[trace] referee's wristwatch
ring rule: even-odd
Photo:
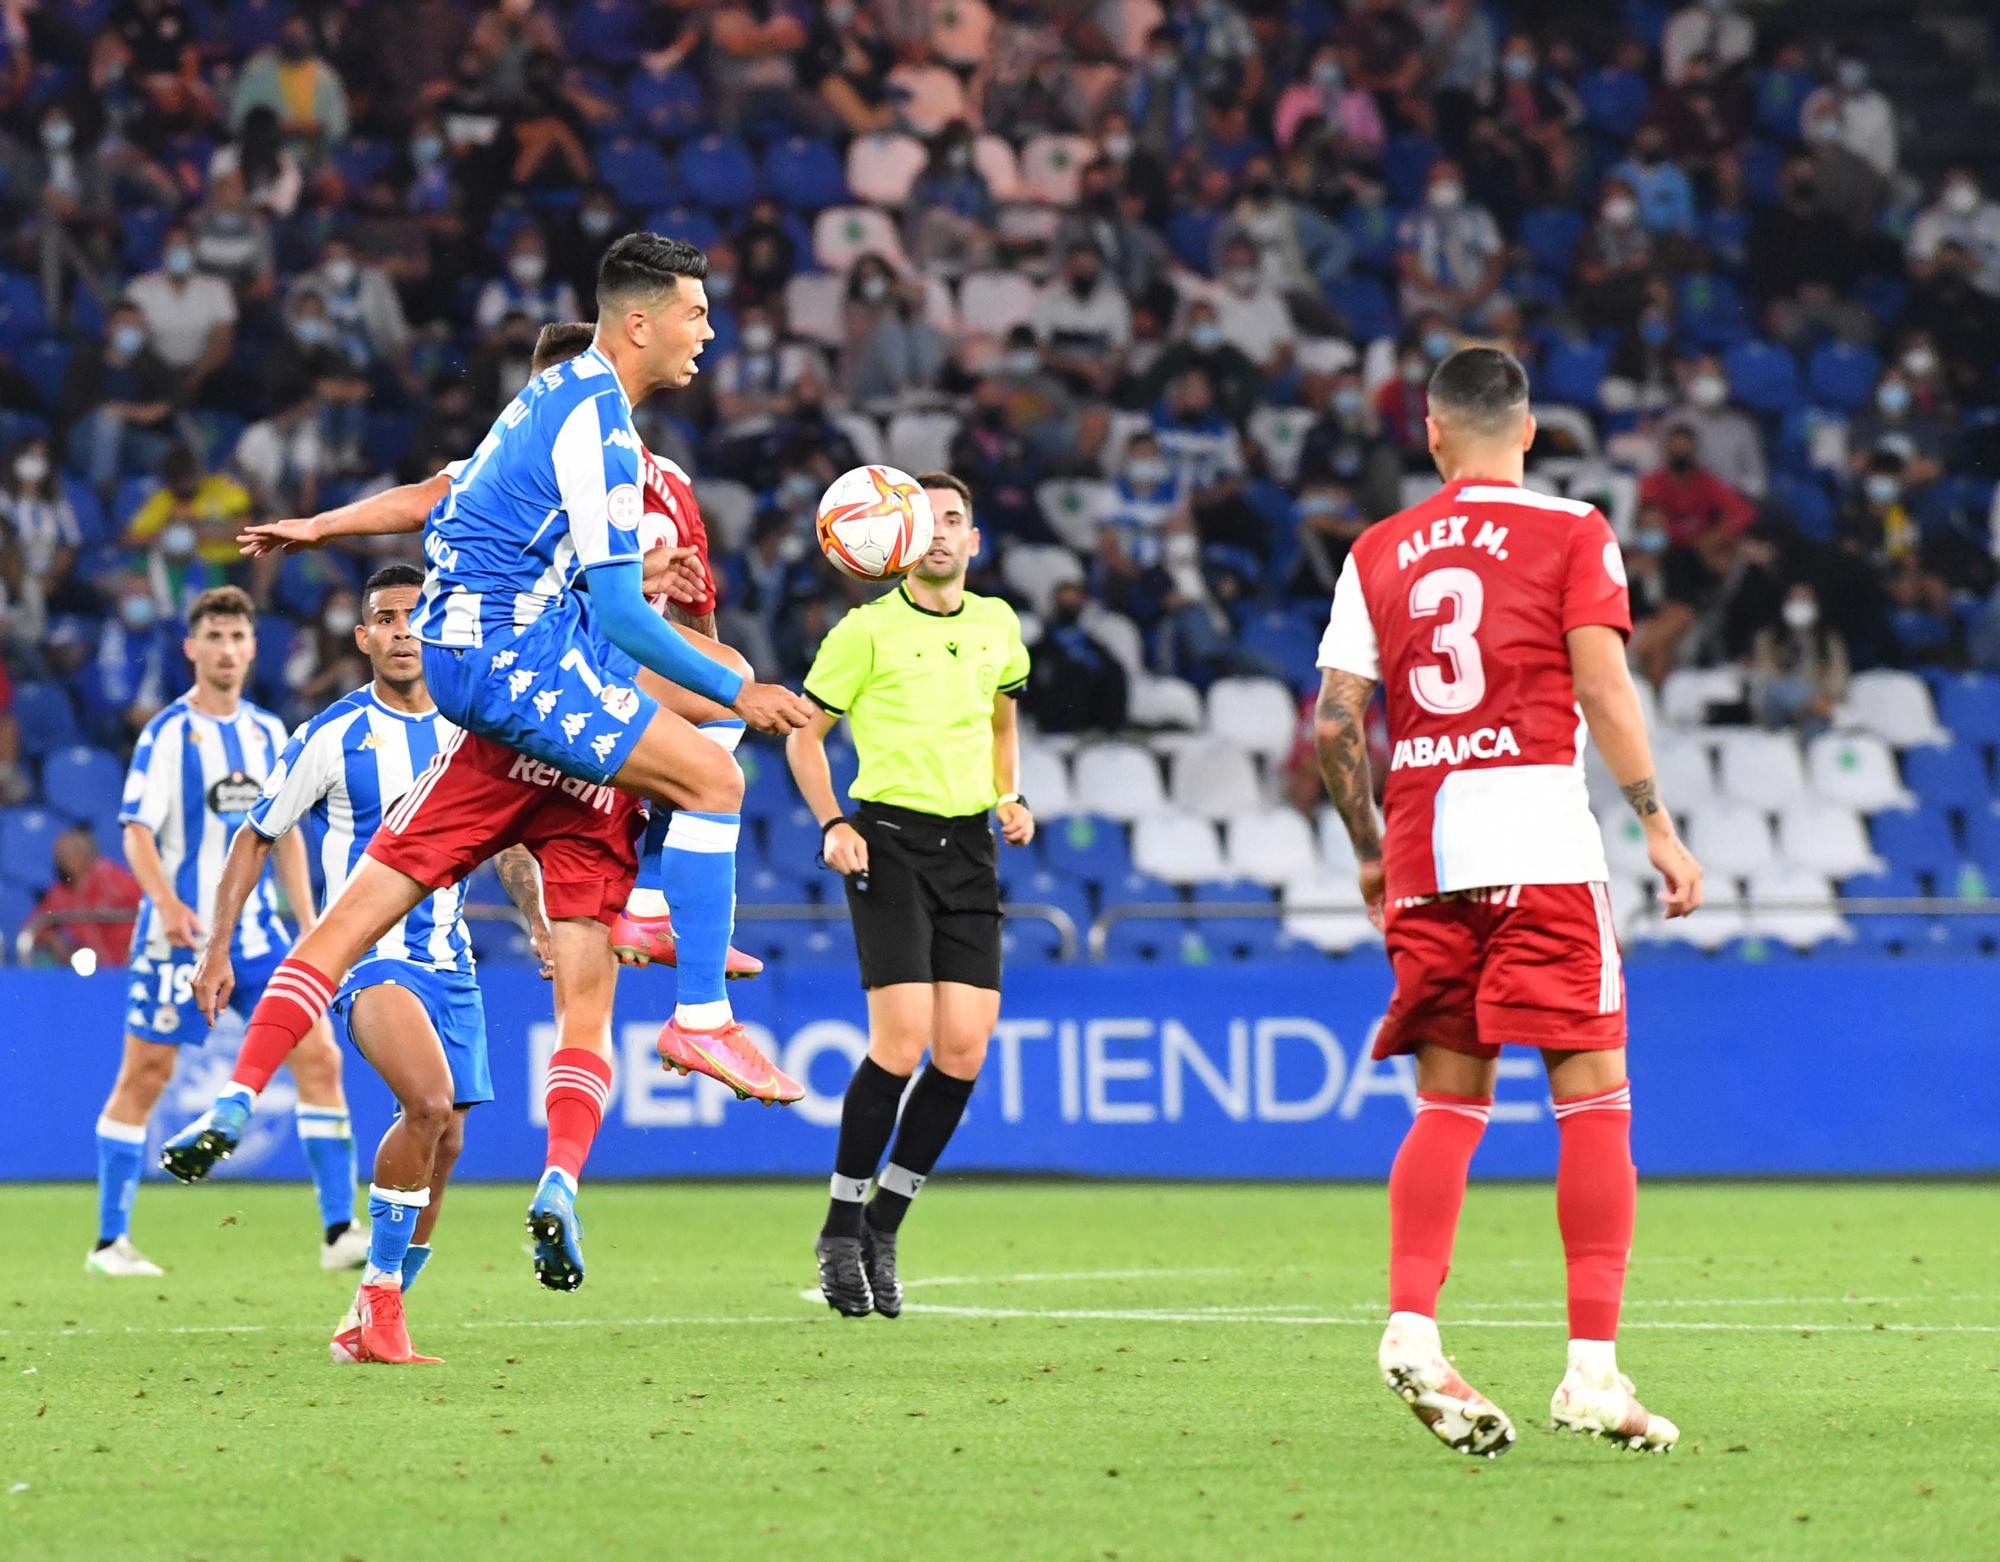
[[[1012,804],[1016,805],[1031,813],[1032,809],[1023,794],[1019,792],[1009,792],[998,797],[996,801],[996,807]]]

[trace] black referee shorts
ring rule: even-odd
[[[995,835],[985,814],[948,818],[878,803],[858,803],[850,819],[869,847],[868,889],[860,891],[850,877],[845,885],[864,989],[904,983],[954,982],[998,991],[1001,972],[1001,920]]]

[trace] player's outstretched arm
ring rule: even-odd
[[[311,550],[339,537],[420,533],[429,514],[449,490],[449,478],[441,472],[423,482],[394,487],[307,518],[283,519],[246,527],[236,538],[244,555],[257,558],[266,552]]]
[[[1666,882],[1668,917],[1686,916],[1702,904],[1702,868],[1682,841],[1658,788],[1642,709],[1626,662],[1624,640],[1617,630],[1605,625],[1582,625],[1566,633],[1574,686],[1591,737],[1645,830],[1650,860]]]
[[[248,825],[239,828],[231,842],[216,891],[213,925],[195,971],[193,989],[197,1005],[212,1029],[221,1010],[230,1000],[234,982],[231,946],[244,906],[261,877],[274,844]],[[296,870],[301,881],[306,880],[303,846],[294,834],[290,838],[297,855]],[[302,899],[293,903],[306,908],[300,916],[310,917],[309,885],[299,889]],[[295,887],[287,882],[282,885],[290,899]]]
[[[865,838],[850,824],[843,822],[827,827],[829,823],[843,814],[835,792],[823,740],[839,718],[824,709],[816,709],[813,719],[786,737],[786,761],[801,795],[823,832],[821,854],[829,868],[845,877],[868,871],[868,846]]]
[[[552,937],[545,913],[539,867],[532,853],[524,846],[516,845],[505,848],[494,859],[497,876],[513,904],[524,919],[541,977],[546,980],[552,979],[554,970]]]
[[[1365,719],[1376,681],[1335,668],[1325,668],[1315,713],[1315,747],[1325,789],[1345,825],[1359,865],[1359,879],[1370,919],[1378,928],[1382,925],[1385,880],[1380,826],[1375,809]]]

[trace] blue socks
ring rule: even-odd
[[[667,904],[664,898],[661,855],[665,847],[672,814],[660,805],[651,805],[648,822],[639,850],[639,864],[634,887],[634,895],[647,894],[659,896],[661,909]],[[664,909],[650,910],[644,911],[644,915],[664,915]]]
[[[731,1017],[725,994],[725,961],[733,923],[736,853],[740,829],[739,813],[674,812],[660,857],[662,886],[673,913],[679,948],[676,1020],[694,1028],[713,1029],[728,1023]]]
[[[119,1123],[101,1115],[96,1124],[99,1204],[99,1243],[109,1243],[128,1233],[132,1206],[141,1174],[146,1136],[145,1126]]]
[[[370,1240],[367,1275],[372,1283],[375,1276],[392,1277],[398,1285],[402,1284],[405,1264],[420,1213],[430,1202],[429,1188],[402,1190],[371,1184],[369,1191]]]
[[[342,1227],[352,1222],[355,1204],[356,1155],[349,1116],[345,1108],[319,1108],[300,1105],[295,1110],[296,1128],[309,1165],[319,1205],[323,1227]]]
[[[412,1243],[406,1250],[402,1264],[402,1283],[405,1294],[413,1286],[422,1270],[431,1258],[432,1248],[429,1243],[419,1244]]]

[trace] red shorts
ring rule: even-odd
[[[637,837],[645,819],[640,800],[616,788],[567,777],[553,766],[463,730],[443,747],[409,792],[389,809],[366,854],[433,889],[460,882],[479,864],[510,845],[526,845],[541,867],[546,915],[552,919],[589,918],[609,925],[623,907],[638,872]]]
[[[1602,883],[1515,886],[1388,904],[1384,939],[1395,976],[1395,992],[1372,1050],[1377,1059],[1411,1051],[1424,1042],[1483,1059],[1497,1057],[1503,1044],[1567,1050],[1605,1050],[1625,1045],[1627,1034],[1622,968],[1609,897]]]

